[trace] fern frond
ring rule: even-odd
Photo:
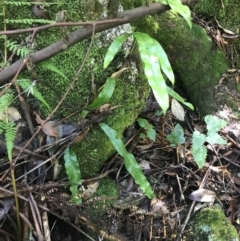
[[[46,69],[58,74],[64,78],[65,80],[69,82],[69,80],[67,76],[58,68],[50,61],[52,60],[49,60],[45,61],[39,64],[38,66],[43,67],[41,68]]]
[[[14,96],[12,91],[9,90],[9,91],[5,93],[5,94],[0,97],[0,112],[6,109],[10,105],[13,100]]]
[[[5,122],[5,137],[6,145],[7,149],[8,157],[11,161],[12,158],[12,151],[14,143],[14,140],[16,136],[17,130],[15,125],[14,122],[8,121],[10,122]]]
[[[29,79],[20,79],[19,81],[18,79],[18,84],[19,84],[21,88],[29,94],[31,93],[31,94],[41,102],[50,110],[52,109],[50,107],[42,95],[37,88],[36,84]]]
[[[9,23],[13,24],[15,23],[22,24],[31,24],[35,23],[48,24],[52,24],[56,23],[56,21],[41,19],[13,19],[15,20],[11,19],[5,19],[5,21],[8,25]]]
[[[2,134],[5,128],[5,123],[2,121],[0,121],[0,134]]]
[[[35,4],[43,4],[43,2],[39,1],[40,2],[35,1],[37,2],[27,2],[19,1],[21,2],[9,1],[5,1],[4,3],[5,5],[20,6],[31,6]],[[44,2],[44,6],[56,5],[58,3],[50,3]]]
[[[15,51],[16,49],[16,55],[21,57],[23,58],[27,56],[28,53],[29,55],[29,49],[25,46],[19,46],[19,45],[16,41],[12,41],[8,40],[7,39],[6,46],[10,51]]]

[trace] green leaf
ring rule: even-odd
[[[162,116],[163,115],[162,111],[158,110],[157,111],[156,110],[154,114],[158,117]]]
[[[92,109],[97,109],[101,107],[101,106],[109,101],[114,91],[115,87],[115,78],[108,78],[102,90],[99,94],[97,98],[98,99],[95,99],[93,103],[88,106],[87,108]]]
[[[106,54],[104,61],[104,63],[103,67],[104,69],[108,67],[108,66],[115,56],[121,47],[122,45],[131,34],[129,34],[125,33],[125,34],[119,36],[114,39],[114,40],[109,47]]]
[[[218,133],[213,133],[209,135],[208,135],[206,139],[206,143],[207,142],[211,144],[227,144],[227,141],[222,138]]]
[[[192,154],[195,160],[195,161],[199,167],[200,168],[202,168],[204,165],[206,158],[207,150],[205,146],[203,146],[203,145],[206,140],[206,136],[198,131],[194,131],[193,136]]]
[[[158,42],[154,39],[153,38],[153,42],[155,49],[156,47],[156,53],[158,57],[160,64],[161,69],[163,72],[171,82],[174,86],[175,79],[173,71],[167,55],[162,47],[159,42]]]
[[[100,123],[100,126],[105,133],[108,137],[113,145],[117,151],[124,159],[125,166],[129,173],[131,174],[135,181],[147,196],[150,200],[154,197],[154,193],[149,183],[143,173],[141,168],[132,154],[128,153],[126,149],[122,140],[116,137],[116,132],[112,128],[107,125],[103,123]]]
[[[206,158],[207,152],[207,148],[204,146],[202,146],[196,149],[193,148],[192,150],[192,154],[194,158],[196,163],[197,163],[198,167],[201,168],[204,166]]]
[[[71,196],[72,201],[77,204],[81,204],[81,199],[76,196],[79,194],[78,185],[81,185],[82,181],[81,180],[81,175],[80,170],[79,163],[77,159],[76,155],[73,151],[68,148],[67,148],[64,153],[64,158],[66,171],[69,179],[70,190],[72,195]]]
[[[59,75],[65,79],[65,80],[69,81],[68,77],[60,70],[56,66],[52,64],[51,60],[47,60],[49,61],[45,61],[38,64],[38,66],[43,67],[41,68],[49,70]]]
[[[82,110],[80,114],[81,118],[84,119],[85,119],[89,112],[88,110]]]
[[[172,134],[167,135],[167,138],[166,139],[172,144],[180,145],[184,143],[185,143],[184,131],[182,127],[178,124],[174,127],[174,130],[170,133]]]
[[[178,101],[180,102],[191,109],[192,110],[194,110],[194,108],[192,104],[184,101],[184,99],[177,93],[172,89],[171,88],[167,86],[167,90],[168,94]]]
[[[153,130],[153,126],[152,128],[147,128],[147,135],[150,140],[155,141],[156,139],[156,132],[154,128]]]
[[[168,3],[172,9],[174,11],[181,15],[187,22],[190,27],[191,29],[192,27],[191,16],[191,12],[188,6],[181,4],[183,3],[179,0],[168,0]]]
[[[0,112],[1,112],[8,108],[9,106],[12,102],[14,97],[13,92],[8,90],[5,94],[0,97]]]
[[[17,130],[15,124],[13,122],[9,121],[10,122],[5,122],[5,139],[7,150],[7,152],[9,160],[12,160],[12,151],[14,143],[14,138],[15,140]]]
[[[138,118],[137,121],[140,126],[140,127],[145,128],[148,124],[149,126],[149,124],[147,120],[142,118]]]
[[[207,135],[210,135],[219,131],[227,125],[227,122],[224,120],[218,118],[218,117],[210,115],[206,115],[208,116],[205,116],[205,121],[207,125],[208,132]]]
[[[133,33],[133,34],[138,44],[141,57],[142,60],[144,64],[144,72],[153,91],[155,97],[163,111],[164,115],[165,114],[169,106],[169,97],[167,91],[167,87],[160,68],[160,63],[159,57],[156,51],[158,48],[156,45],[157,41],[152,38],[147,34],[138,32]]]
[[[198,131],[196,129],[193,134],[193,146],[195,149],[203,145],[206,140],[206,136]]]
[[[36,82],[33,82],[29,79],[21,79],[17,80],[18,82],[18,83],[23,90],[28,92],[29,93],[30,93],[41,102],[51,111],[51,108],[50,107],[42,95],[41,92],[39,92],[35,83]]]

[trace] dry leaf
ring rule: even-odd
[[[158,212],[165,214],[170,212],[169,211],[167,207],[166,203],[156,198],[155,198],[151,200],[151,205],[150,203],[151,208],[151,212],[155,213]]]
[[[150,169],[150,165],[148,161],[142,160],[141,161],[139,164],[140,166],[143,170],[149,170]]]
[[[118,78],[122,73],[123,72],[128,69],[130,68],[122,67],[124,68],[122,68],[118,71],[113,73],[111,76],[113,78]]]
[[[86,187],[82,186],[81,185],[80,189],[82,192],[82,198],[88,199],[89,198],[94,194],[99,186],[99,182],[97,180],[97,182],[90,184],[89,183]]]
[[[9,119],[8,120],[13,122],[17,121],[21,119],[21,116],[18,110],[14,107],[9,107],[5,110],[0,112],[0,120],[5,120]]]
[[[216,193],[210,190],[204,189],[199,189],[193,192],[189,195],[189,199],[194,201],[203,202],[213,202],[215,200],[216,194]]]
[[[100,112],[108,111],[110,108],[110,104],[107,103],[107,104],[102,105],[100,108]]]
[[[78,136],[75,138],[74,143],[78,143],[82,141],[85,137],[88,132],[89,132],[90,128],[90,127],[87,128],[83,131],[85,132],[83,132]]]
[[[45,134],[49,136],[53,136],[57,138],[58,136],[58,132],[52,125],[51,121],[49,121],[44,124],[45,121],[41,119],[41,117],[35,112],[32,113],[35,114],[36,118],[35,117],[36,122],[42,126],[42,130]]]
[[[183,121],[184,121],[185,112],[184,111],[183,107],[179,104],[177,100],[173,99],[172,98],[171,109],[172,113],[178,120]]]
[[[142,150],[146,150],[152,147],[154,142],[151,142],[151,143],[144,145],[137,145],[136,147]]]
[[[62,165],[58,163],[60,162],[57,160],[56,159],[54,163],[53,174],[53,180],[55,180],[58,176],[60,172],[62,169]]]

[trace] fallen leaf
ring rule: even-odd
[[[99,186],[99,182],[98,181],[91,184],[88,184],[88,185],[84,187],[85,186],[81,186],[80,189],[82,192],[82,198],[87,199],[91,197],[96,191]]]
[[[150,203],[151,208],[151,212],[155,213],[158,212],[165,214],[170,212],[169,211],[165,202],[164,202],[159,199],[155,198],[151,200],[151,205]]]
[[[172,113],[178,120],[183,121],[184,121],[185,113],[183,107],[181,106],[177,100],[173,99],[172,98],[171,109]]]
[[[149,170],[150,169],[150,165],[148,161],[142,160],[141,161],[139,164],[140,166],[143,170]]]
[[[75,138],[74,143],[78,143],[82,141],[85,137],[88,132],[89,132],[90,128],[90,127],[87,128],[83,131],[85,132],[83,132]]]
[[[53,174],[53,180],[55,180],[58,176],[60,172],[62,169],[62,165],[58,163],[60,162],[57,160],[56,159],[54,163]]]
[[[213,202],[215,200],[216,194],[216,193],[210,190],[204,189],[199,189],[193,192],[189,195],[189,199],[194,201],[203,202]]]
[[[110,104],[105,104],[100,107],[100,112],[108,111],[110,108]]]
[[[152,147],[154,142],[151,142],[151,143],[144,145],[137,145],[136,147],[142,150],[146,150]]]
[[[41,119],[41,117],[35,112],[32,113],[37,117],[35,119],[37,123],[41,125],[42,129],[42,130],[45,134],[49,136],[53,136],[57,138],[58,136],[58,132],[52,125],[51,121],[49,121],[44,124],[45,121]]]
[[[117,78],[126,70],[130,68],[122,67],[124,68],[122,68],[118,71],[113,73],[111,76],[113,78]]]
[[[0,112],[0,120],[10,120],[8,121],[16,122],[21,119],[21,116],[18,110],[14,107],[9,107],[5,110]]]

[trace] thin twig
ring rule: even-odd
[[[176,241],[180,241],[183,233],[188,222],[191,216],[191,214],[195,205],[198,202],[194,201],[193,201],[186,217],[179,234],[178,235]],[[204,186],[207,178],[210,171],[210,168],[207,169],[209,170],[207,170],[203,179],[199,187],[199,189],[202,189]],[[211,164],[212,166],[216,161],[217,160],[215,156]]]

